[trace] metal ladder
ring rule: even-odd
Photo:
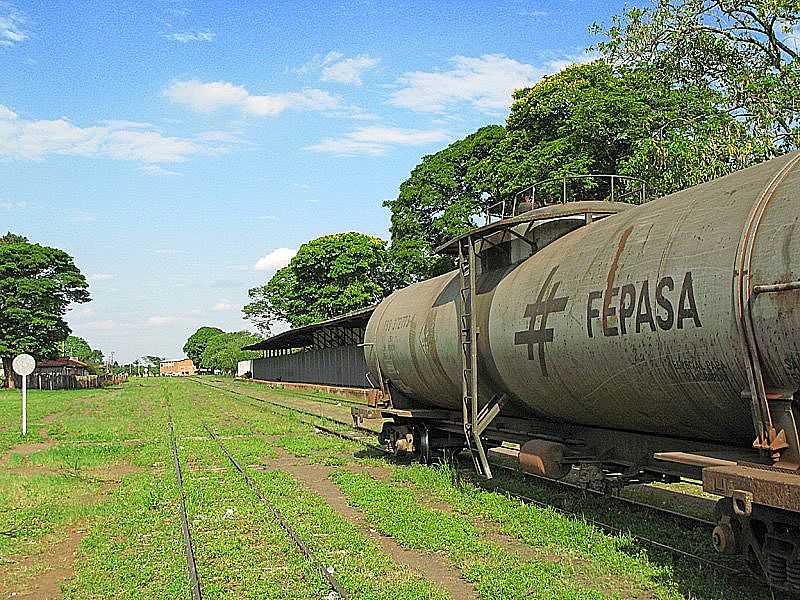
[[[460,338],[462,350],[462,392],[463,422],[466,441],[478,473],[487,478],[492,478],[492,474],[481,439],[481,433],[486,426],[481,427],[479,410],[478,393],[477,336],[479,332],[473,325],[473,308],[476,285],[476,261],[474,243],[471,237],[467,237],[459,241],[459,268],[461,281],[459,314],[460,322]]]

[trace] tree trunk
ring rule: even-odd
[[[4,375],[3,388],[10,389],[15,388],[15,382],[12,364],[14,358],[6,356],[2,356],[2,360]]]

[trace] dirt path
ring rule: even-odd
[[[479,596],[471,584],[459,577],[458,572],[448,560],[441,556],[429,553],[410,550],[402,547],[390,537],[385,536],[370,528],[364,516],[358,511],[349,506],[344,496],[328,478],[333,468],[320,465],[307,463],[288,455],[279,448],[279,458],[269,461],[266,466],[288,472],[302,485],[323,497],[336,512],[357,526],[362,534],[379,545],[384,552],[396,562],[405,566],[443,588],[456,600],[478,600]]]
[[[19,598],[56,599],[62,598],[61,585],[65,580],[74,575],[74,565],[79,544],[86,531],[82,524],[69,529],[65,538],[53,544],[41,544],[41,550],[36,553],[15,559],[11,558],[10,563],[0,567],[0,594],[6,598]],[[9,582],[8,587],[4,586],[2,582]]]

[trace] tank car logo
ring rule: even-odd
[[[550,284],[559,266],[555,266],[546,279],[538,295],[536,302],[527,305],[524,317],[530,319],[529,328],[515,333],[514,345],[528,345],[528,360],[535,360],[534,346],[538,346],[538,358],[542,376],[547,377],[548,375],[545,354],[545,344],[554,340],[554,329],[546,327],[548,316],[552,313],[559,313],[565,310],[569,298],[565,296],[561,297],[555,297],[561,282]]]

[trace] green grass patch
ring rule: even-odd
[[[577,583],[574,572],[569,566],[546,560],[524,560],[510,554],[497,544],[483,538],[472,522],[463,516],[423,506],[411,490],[395,485],[377,481],[366,475],[347,471],[338,471],[331,476],[354,507],[362,511],[374,527],[396,539],[405,547],[445,553],[466,579],[474,584],[481,597],[487,599],[513,598],[566,599],[592,599],[605,597],[604,593],[588,584]]]

